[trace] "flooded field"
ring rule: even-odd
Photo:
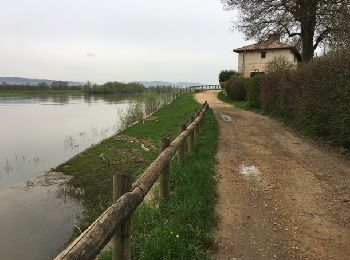
[[[79,203],[66,195],[64,186],[56,182],[46,183],[35,177],[47,171],[94,144],[111,135],[119,129],[121,125],[118,115],[118,111],[125,110],[129,104],[130,97],[116,97],[112,98],[77,96],[53,96],[49,97],[0,97],[0,116],[1,120],[0,135],[0,259],[47,259],[55,256],[72,234],[72,230],[83,210]]]

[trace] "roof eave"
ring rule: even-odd
[[[280,48],[269,48],[253,49],[249,49],[241,50],[239,49],[235,49],[232,51],[238,53],[243,52],[248,52],[261,51],[276,50],[282,50],[286,49],[288,50],[292,50],[295,48],[291,47],[282,47]]]

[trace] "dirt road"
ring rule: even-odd
[[[280,123],[267,117],[251,112],[242,110],[217,100],[217,91],[208,91],[196,94],[196,99],[201,103],[207,100],[219,123],[219,146],[217,156],[218,199],[216,209],[219,220],[218,226],[214,233],[216,248],[211,254],[214,259],[350,259],[350,161],[343,157],[319,147],[313,142]]]

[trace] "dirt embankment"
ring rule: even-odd
[[[217,173],[219,199],[216,206],[219,222],[215,235],[216,249],[211,252],[214,259],[350,259],[350,161],[340,155],[327,151],[284,125],[269,118],[252,112],[242,110],[217,100],[217,91],[207,91],[196,95],[197,101],[201,103],[207,100],[219,123],[219,147],[217,155]]]

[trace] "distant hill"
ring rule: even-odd
[[[152,86],[169,86],[184,87],[193,86],[204,85],[204,84],[196,82],[179,82],[173,83],[175,82],[159,81],[137,81],[137,82],[142,84],[147,87]]]
[[[26,84],[33,85],[37,85],[44,82],[50,85],[53,82],[57,80],[38,79],[34,79],[18,77],[0,77],[0,83],[1,83],[5,82],[6,84],[13,85],[28,85]],[[68,81],[68,85],[71,86],[81,86],[85,84],[83,82],[73,81]]]

